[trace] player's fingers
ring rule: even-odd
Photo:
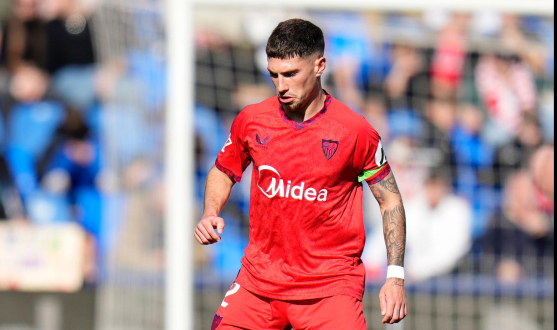
[[[393,302],[389,301],[387,303],[386,313],[382,322],[385,324],[390,322],[392,320],[394,311],[395,305]]]
[[[405,307],[405,318],[408,314],[408,305],[406,302]]]
[[[194,233],[194,235],[195,239],[199,242],[197,243],[203,244],[197,233],[197,229]]]
[[[203,224],[199,228],[201,232],[209,242],[213,243],[217,242],[221,239],[220,238],[210,223],[201,223]]]
[[[217,217],[212,220],[213,227],[216,228],[219,235],[223,235],[222,234],[225,227],[225,222],[223,218]]]
[[[400,319],[401,305],[400,303],[397,303],[394,308],[393,311],[392,317],[389,323],[392,324],[398,323]]]
[[[207,245],[211,243],[207,240],[207,239],[198,228],[196,231],[196,234],[201,244]]]
[[[399,317],[399,321],[404,319],[406,316],[406,309],[405,305],[402,305],[400,310]]]
[[[381,311],[381,315],[384,316],[386,315],[387,311],[386,312],[387,307],[387,303],[385,294],[382,291],[379,296]]]

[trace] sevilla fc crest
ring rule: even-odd
[[[322,149],[325,156],[329,161],[335,154],[337,150],[339,145],[339,141],[326,140],[322,140]]]
[[[223,319],[223,317],[217,314],[218,315],[215,315],[212,325],[211,330],[216,330],[219,326],[221,323]]]

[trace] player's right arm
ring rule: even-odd
[[[200,244],[207,245],[220,242],[225,225],[225,220],[219,217],[222,210],[229,198],[232,188],[236,182],[240,182],[243,173],[251,161],[249,151],[246,145],[244,131],[245,124],[248,117],[245,111],[242,111],[233,122],[231,129],[230,135],[218,156],[215,165],[211,170],[208,175],[205,192],[204,203],[204,212],[201,220],[197,226],[195,232],[195,237]]]
[[[215,167],[213,167],[208,175],[205,192],[204,205],[204,212],[201,220],[198,224],[195,231],[195,237],[200,244],[204,245],[208,245],[220,242],[223,231],[225,227],[225,220],[219,216],[230,195],[232,188],[235,183],[229,176],[225,174]]]

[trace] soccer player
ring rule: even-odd
[[[394,324],[405,318],[408,312],[404,285],[405,213],[399,190],[388,163],[378,134],[365,119],[322,90],[321,78],[326,67],[324,36],[320,28],[305,20],[295,19],[280,23],[273,32],[267,44],[268,70],[276,89],[277,96],[245,108],[234,121],[230,135],[207,178],[204,214],[195,231],[196,240],[205,245],[220,242],[226,221],[218,216],[228,199],[234,184],[240,181],[247,166],[254,163],[251,187],[250,238],[238,277],[216,313],[212,329],[274,329],[365,330],[366,326],[362,303],[365,285],[365,270],[361,257],[365,242],[365,231],[363,219],[363,181],[368,184],[380,205],[383,217],[389,267],[386,283],[379,294],[384,323]]]

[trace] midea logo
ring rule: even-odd
[[[292,185],[292,181],[288,180],[285,186],[285,182],[281,177],[278,171],[272,167],[267,165],[263,165],[258,168],[259,172],[259,178],[257,185],[264,195],[271,199],[277,196],[277,195],[282,198],[292,198],[297,200],[318,201],[322,202],[327,200],[328,191],[325,189],[321,189],[318,193],[315,188],[310,187],[306,189],[304,181],[297,185]],[[275,173],[278,177],[272,177],[270,185],[265,189],[260,186],[260,183],[265,172],[270,172]]]

